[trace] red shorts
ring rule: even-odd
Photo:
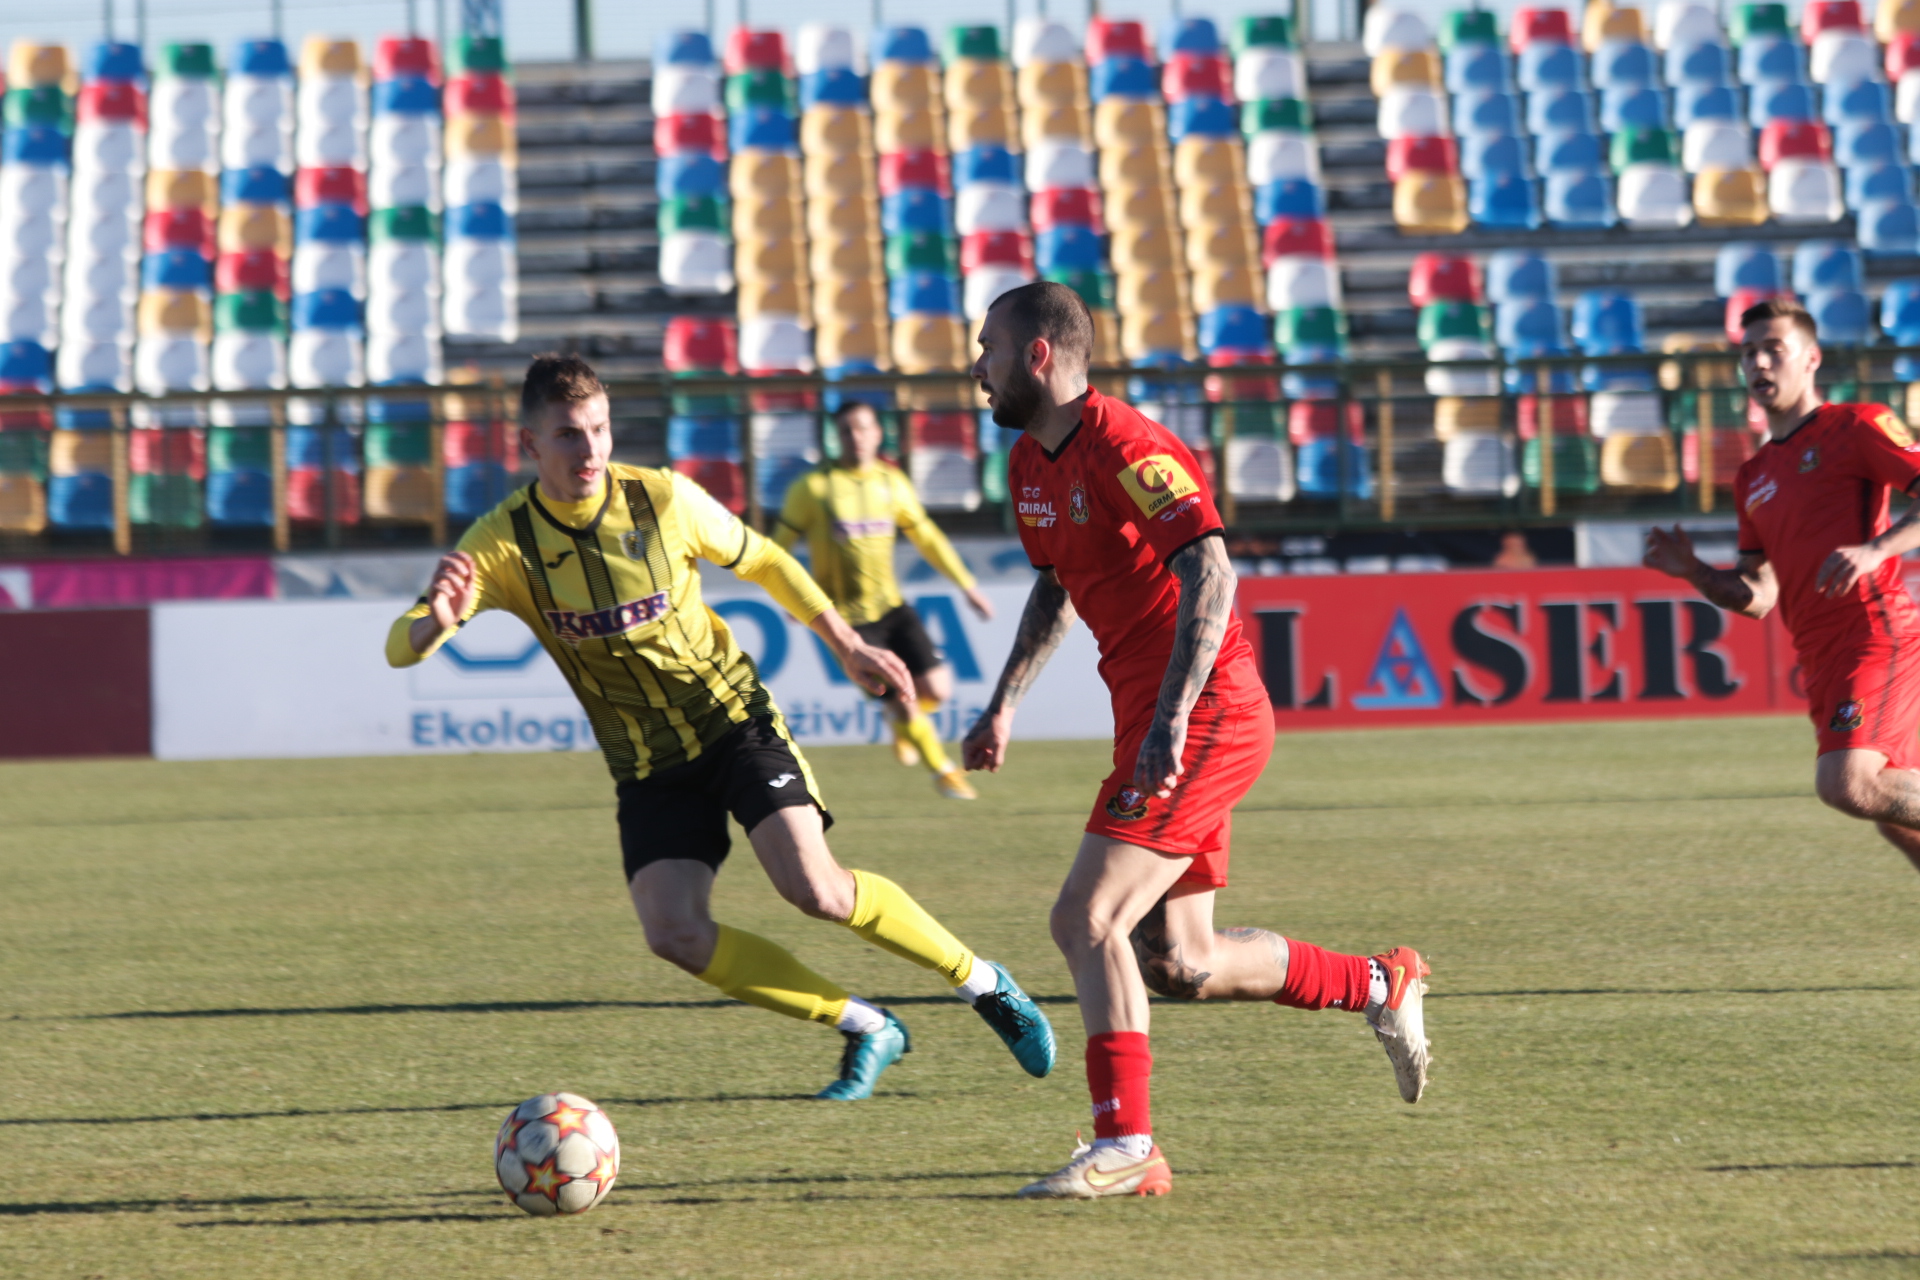
[[[1177,883],[1219,887],[1226,885],[1232,809],[1259,778],[1271,755],[1275,734],[1273,711],[1265,699],[1223,708],[1210,693],[1203,693],[1190,715],[1184,751],[1182,781],[1165,800],[1139,791],[1132,786],[1139,750],[1152,721],[1151,713],[1121,732],[1114,747],[1114,770],[1103,783],[1086,831],[1174,856],[1192,856],[1193,862]]]
[[[1914,768],[1920,761],[1915,749],[1916,726],[1920,724],[1920,645],[1909,639],[1878,640],[1824,656],[1819,662],[1802,666],[1810,717],[1816,730],[1819,754],[1848,749],[1865,749],[1884,753],[1891,768]]]

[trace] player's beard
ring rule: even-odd
[[[1015,365],[1001,384],[993,388],[995,402],[991,410],[992,419],[998,426],[1012,430],[1026,430],[1038,417],[1043,406],[1041,385],[1024,366]]]

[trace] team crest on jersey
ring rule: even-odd
[[[1841,732],[1859,729],[1863,723],[1863,705],[1858,701],[1845,701],[1837,707],[1829,725],[1830,731]]]
[[[1145,816],[1148,810],[1148,798],[1144,793],[1129,785],[1121,788],[1105,805],[1106,812],[1113,818],[1124,821],[1135,821]]]
[[[1076,482],[1069,490],[1069,517],[1075,524],[1085,524],[1090,516],[1090,508],[1084,487]]]
[[[1746,498],[1745,509],[1749,515],[1759,506],[1776,494],[1778,490],[1778,480],[1769,476],[1756,485]]]
[[[619,545],[628,558],[638,561],[645,560],[646,544],[644,531],[632,530],[619,535]]]
[[[582,640],[620,635],[652,622],[665,615],[670,609],[668,592],[662,591],[642,599],[587,613],[578,613],[568,610],[545,610],[543,615],[549,627],[558,638],[576,648]]]
[[[1821,458],[1818,446],[1810,446],[1803,451],[1800,458],[1798,469],[1801,474],[1809,473],[1820,465]]]
[[[1199,486],[1172,455],[1161,454],[1148,457],[1131,463],[1118,474],[1118,479],[1145,516],[1154,517],[1186,497],[1199,493]]]

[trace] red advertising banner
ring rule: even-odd
[[[1791,643],[1775,616],[1760,622],[1725,613],[1676,580],[1640,568],[1243,578],[1237,600],[1282,730],[1294,729],[1752,714],[1801,709]]]

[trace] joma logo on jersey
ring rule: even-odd
[[[622,634],[658,619],[669,611],[668,593],[663,591],[642,599],[583,614],[564,610],[548,610],[543,614],[550,628],[557,637],[576,647],[581,640]]]
[[[1747,497],[1745,508],[1749,515],[1759,506],[1778,493],[1778,480],[1769,476],[1756,485]]]
[[[1155,516],[1182,499],[1199,493],[1199,486],[1173,456],[1162,454],[1135,461],[1117,475],[1119,480],[1145,516]]]

